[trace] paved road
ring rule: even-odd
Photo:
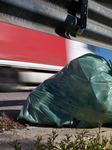
[[[8,93],[0,93],[0,117],[2,112],[3,112],[11,118],[17,117],[22,107],[30,92],[30,91],[28,92],[16,92],[10,93],[12,92]]]
[[[13,148],[9,145],[7,143],[12,141],[18,139],[18,140],[23,146],[22,145],[22,150],[30,150],[30,147],[34,147],[35,145],[34,141],[32,141],[37,139],[37,135],[42,135],[45,140],[47,139],[48,135],[52,133],[52,130],[55,130],[59,135],[56,140],[55,143],[59,143],[62,139],[64,139],[66,134],[68,134],[73,135],[73,138],[71,139],[74,139],[74,135],[77,132],[82,132],[83,129],[68,128],[64,128],[48,127],[42,126],[36,125],[38,126],[29,126],[25,129],[19,129],[21,130],[15,129],[9,131],[5,131],[2,133],[0,133],[0,150],[13,150]],[[31,91],[29,89],[27,92],[25,88],[25,91],[14,92],[6,93],[0,93],[0,115],[3,111],[4,112],[11,118],[17,117],[24,103],[28,96]],[[104,135],[109,138],[110,138],[110,133],[112,136],[112,129],[110,128],[101,128],[101,131],[106,131],[102,133]],[[96,132],[98,132],[98,128],[95,128],[91,129],[87,129],[89,130],[89,134],[87,134],[91,137],[96,135]]]
[[[29,94],[32,90],[36,88],[36,86],[23,86],[19,85],[15,87],[14,86],[14,90],[13,88],[11,93],[11,91],[7,93],[6,92],[2,93],[0,91],[0,115],[1,117],[1,113],[4,112],[11,118],[17,117],[23,105]]]

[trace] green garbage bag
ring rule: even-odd
[[[60,71],[57,74],[46,80],[30,93],[17,119],[24,119],[32,123],[47,125],[56,125],[60,127],[64,125],[77,125],[77,127],[98,127],[99,122],[105,123],[112,123],[112,70],[110,65],[104,58],[94,54],[87,54],[73,60],[68,64]]]

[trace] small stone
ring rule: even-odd
[[[5,131],[5,128],[2,128],[2,131]]]
[[[29,124],[23,124],[27,127],[29,127]]]

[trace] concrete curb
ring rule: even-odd
[[[58,136],[55,141],[55,144],[57,144],[61,142],[65,137],[66,134],[73,135],[77,132],[79,133],[83,131],[83,129],[64,128],[54,128],[38,127],[28,127],[27,129],[23,129],[17,130],[17,129],[9,131],[5,131],[4,133],[0,133],[0,139],[2,139],[2,141],[0,143],[0,150],[13,150],[13,147],[8,144],[8,143],[12,142],[12,141],[17,139],[20,144],[21,146],[22,144],[22,150],[30,150],[30,147],[35,148],[35,144],[34,140],[36,140],[38,135],[42,135],[42,136],[45,140],[43,142],[44,144],[49,136],[48,134],[51,134],[53,129],[54,130],[55,130],[58,135]],[[99,140],[102,140],[102,136],[104,136],[104,138],[110,140],[112,135],[112,129],[110,128],[101,128],[101,132],[100,135],[101,139]],[[98,127],[93,129],[86,129],[90,131],[89,132],[88,134],[89,138],[91,138],[96,137],[96,136],[99,131]],[[71,141],[75,140],[74,136],[73,138],[72,136]],[[88,138],[87,140],[89,140]]]

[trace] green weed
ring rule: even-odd
[[[16,150],[21,150],[22,146],[18,146],[21,144],[16,141],[18,140],[16,140],[8,144],[10,145]]]

